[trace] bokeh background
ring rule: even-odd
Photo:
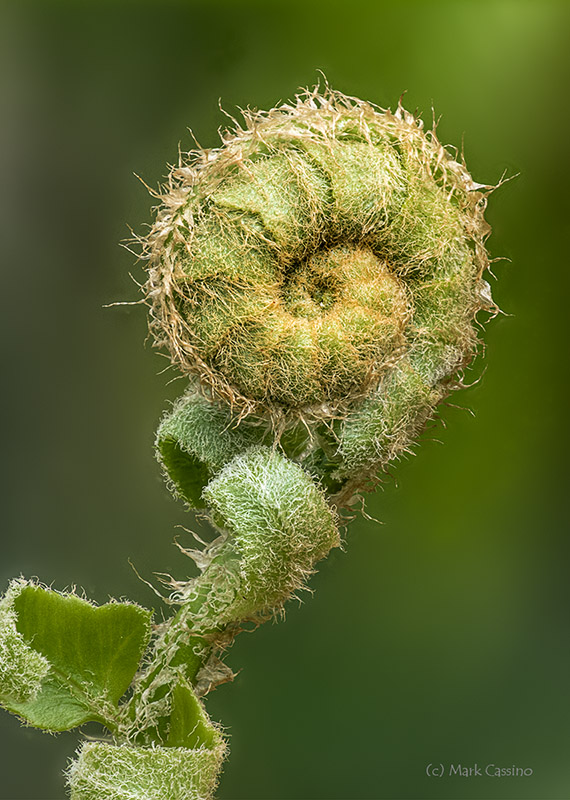
[[[17,2],[0,4],[0,227],[2,282],[2,524],[0,591],[20,572],[61,588],[77,585],[98,602],[122,595],[158,608],[158,600],[130,568],[151,579],[154,571],[185,575],[189,565],[172,544],[176,525],[198,525],[167,493],[153,457],[153,434],[162,411],[185,388],[145,340],[144,306],[102,307],[115,300],[136,300],[143,269],[118,243],[149,222],[152,199],[133,173],[155,188],[181,149],[193,147],[188,125],[203,146],[215,146],[225,119],[217,107],[268,107],[317,82],[320,68],[334,88],[394,108],[400,95],[430,123],[434,107],[442,141],[463,146],[475,179],[487,184],[520,173],[490,197],[491,255],[497,258],[493,294],[505,312],[485,329],[486,357],[478,360],[468,378],[483,378],[441,410],[441,420],[424,434],[417,455],[394,466],[393,476],[368,502],[368,512],[383,525],[358,517],[347,532],[345,552],[335,551],[321,567],[302,606],[290,605],[286,622],[239,637],[227,660],[239,676],[209,697],[208,709],[231,733],[231,753],[219,791],[219,800],[360,800],[473,798],[563,800],[570,797],[570,574],[567,514],[569,125],[570,5],[546,0],[423,2],[282,0]],[[0,714],[0,800],[63,800],[61,772],[77,745],[77,732],[49,738]],[[527,778],[426,777],[429,763],[531,768]]]

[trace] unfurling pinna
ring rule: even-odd
[[[475,183],[462,162],[400,104],[394,113],[328,90],[307,92],[269,112],[245,112],[243,125],[225,133],[220,149],[191,151],[171,172],[150,234],[143,241],[149,276],[145,288],[153,336],[188,380],[188,389],[159,424],[156,452],[173,493],[209,519],[218,537],[198,551],[187,551],[201,567],[199,577],[173,582],[167,600],[177,611],[151,632],[149,612],[129,603],[113,603],[98,609],[74,595],[63,595],[23,580],[13,582],[0,607],[0,698],[3,705],[36,727],[61,731],[93,719],[106,726],[113,740],[86,742],[67,772],[73,800],[176,800],[212,797],[227,747],[221,729],[207,717],[201,698],[232,673],[219,658],[246,621],[259,622],[279,612],[287,599],[304,585],[318,561],[339,543],[338,522],[363,492],[372,490],[389,462],[407,451],[443,399],[462,385],[462,372],[477,352],[477,313],[496,311],[484,273],[487,268],[485,206],[491,187]]]

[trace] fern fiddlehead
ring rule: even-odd
[[[395,114],[332,91],[313,91],[268,112],[246,112],[244,125],[224,134],[220,149],[195,152],[173,169],[145,249],[150,268],[146,289],[154,338],[189,381],[188,390],[163,419],[157,434],[156,452],[172,491],[188,505],[206,515],[220,536],[193,556],[202,570],[198,578],[173,583],[170,600],[179,610],[159,628],[120,712],[114,743],[87,743],[68,774],[73,799],[111,798],[211,797],[226,747],[219,729],[210,722],[199,699],[229,675],[218,658],[247,620],[258,622],[279,611],[339,539],[338,517],[362,492],[371,489],[386,464],[407,450],[441,401],[462,384],[459,376],[477,351],[476,314],[496,310],[483,275],[489,264],[484,242],[490,230],[483,218],[489,187],[475,184],[465,167],[400,104]]]

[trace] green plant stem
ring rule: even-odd
[[[239,561],[232,547],[227,547],[212,559],[202,575],[190,582],[191,599],[183,603],[174,616],[163,625],[157,638],[148,664],[136,680],[132,697],[128,705],[128,716],[135,731],[134,739],[138,744],[164,743],[168,736],[169,722],[171,710],[164,700],[172,689],[174,679],[181,676],[190,686],[195,686],[200,672],[224,636],[230,624],[216,624],[213,608],[219,613],[233,601],[235,595],[232,591],[220,593],[227,598],[223,606],[212,603],[212,595],[220,591],[220,575],[229,577],[239,569]],[[160,706],[161,702],[164,706],[164,713],[149,718],[148,709],[153,704]]]

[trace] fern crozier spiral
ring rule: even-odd
[[[496,310],[483,274],[489,263],[484,243],[490,231],[483,215],[490,187],[475,183],[462,162],[400,104],[395,113],[329,90],[314,90],[268,112],[245,112],[245,125],[225,133],[220,149],[193,152],[172,171],[154,227],[146,243],[150,263],[147,292],[151,307],[151,325],[157,344],[167,348],[179,369],[193,378],[210,399],[243,418],[253,414],[291,428],[299,418],[311,430],[322,418],[334,421],[332,455],[339,482],[351,474],[373,471],[405,450],[440,401],[458,384],[456,374],[470,362],[477,348],[475,316],[480,309]]]

